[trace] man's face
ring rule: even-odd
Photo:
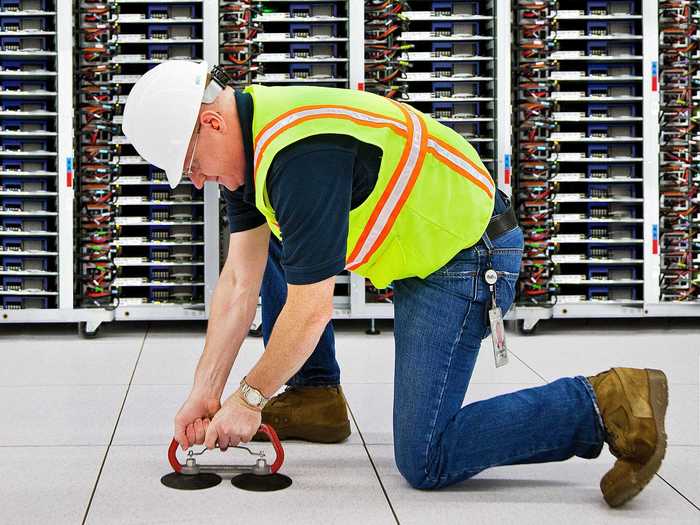
[[[190,142],[184,164],[185,170],[191,164],[191,172],[189,177],[196,189],[202,189],[205,182],[212,181],[234,191],[241,185],[241,181],[235,176],[234,163],[231,153],[231,148],[225,148],[221,133],[216,133],[208,124],[198,124],[198,131],[194,133]]]

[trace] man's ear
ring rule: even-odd
[[[226,131],[226,124],[223,117],[219,112],[210,110],[205,110],[200,116],[200,120],[201,124],[209,126],[213,129],[217,131]]]

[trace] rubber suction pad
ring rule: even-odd
[[[173,472],[162,477],[161,482],[166,486],[170,488],[182,490],[197,490],[209,488],[221,484],[222,478],[216,474],[212,473],[203,473],[191,475],[182,474],[175,472]]]
[[[278,473],[267,475],[257,475],[250,473],[244,473],[232,478],[231,483],[236,487],[244,490],[262,492],[282,490],[288,487],[292,484],[291,478]]]

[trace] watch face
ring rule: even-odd
[[[262,399],[259,393],[255,392],[256,391],[249,390],[246,395],[246,397],[249,403],[253,405],[258,405],[262,400]]]

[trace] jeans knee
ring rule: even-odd
[[[398,469],[401,474],[406,480],[410,486],[416,489],[426,490],[434,488],[438,485],[438,481],[430,477],[427,471],[426,463],[415,458],[409,457],[405,457],[395,454],[395,461]]]

